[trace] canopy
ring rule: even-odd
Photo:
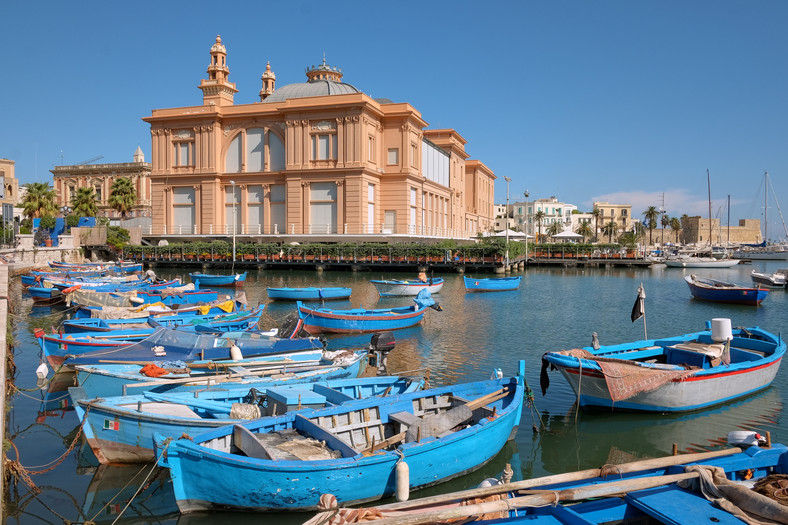
[[[583,236],[568,230],[552,236],[554,238],[555,238],[562,239],[560,238],[569,239],[578,239],[583,238]]]
[[[509,229],[508,232],[508,238],[533,238],[532,236],[528,235],[523,232],[516,231]],[[499,237],[507,237],[507,230],[495,233],[494,236]]]

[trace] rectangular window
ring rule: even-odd
[[[195,220],[195,191],[193,187],[177,187],[173,189],[173,223],[175,230],[184,233],[193,233]]]
[[[312,160],[335,160],[337,157],[337,140],[336,135],[323,134],[321,135],[312,135]]]
[[[375,184],[368,184],[368,194],[367,198],[368,202],[367,208],[368,220],[367,222],[368,226],[368,233],[374,233],[375,217]]]
[[[271,233],[276,233],[281,234],[286,233],[286,189],[284,184],[270,185],[270,207]]]
[[[252,128],[247,130],[246,135],[247,140],[246,149],[247,153],[246,166],[246,172],[259,172],[263,171],[264,163],[264,130],[261,128]]]
[[[374,137],[369,135],[368,140],[368,160],[369,162],[373,162],[375,161],[374,152]]]
[[[416,167],[417,153],[417,147],[415,143],[411,143],[411,159],[410,163],[411,167]]]
[[[225,230],[225,234],[241,233],[240,227],[241,221],[241,211],[239,207],[241,201],[240,196],[241,188],[238,186],[230,185],[225,187],[225,223],[227,226]]]
[[[399,151],[398,148],[389,148],[388,151],[388,157],[387,164],[390,165],[397,165],[399,164],[398,155]]]
[[[312,183],[310,187],[310,202],[311,232],[329,234],[336,233],[337,201],[337,185],[333,182],[327,182],[323,183]]]
[[[263,202],[263,189],[262,185],[250,185],[247,189],[247,217],[248,231],[251,233],[257,233],[264,223]]]
[[[193,143],[189,142],[180,142],[174,144],[174,166],[190,166],[194,164],[193,159]]]

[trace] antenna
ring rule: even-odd
[[[76,163],[76,165],[85,165],[90,164],[104,158],[103,154],[95,157]]]

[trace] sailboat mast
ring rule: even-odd
[[[709,242],[710,250],[713,245],[712,240],[712,219],[711,221],[712,213],[711,197],[710,190],[710,178],[709,171],[707,168],[707,176],[708,196],[709,216],[708,214],[709,220]]]
[[[768,225],[767,218],[767,213],[768,201],[767,197],[768,189],[768,172],[765,172],[764,177],[764,232],[763,241],[766,242],[767,236],[767,229]]]
[[[730,195],[728,195],[727,212],[727,234],[726,249],[730,247]]]

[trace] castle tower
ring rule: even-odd
[[[270,67],[270,62],[267,62],[266,68],[265,72],[261,75],[262,84],[262,88],[259,93],[261,102],[274,92],[275,88],[275,82],[276,78]]]
[[[202,79],[199,87],[203,92],[203,105],[233,105],[233,95],[238,92],[234,83],[229,82],[229,69],[226,63],[227,52],[224,46],[221,42],[221,37],[217,34],[216,41],[210,50],[211,58],[211,62],[207,70],[209,77],[208,79]]]

